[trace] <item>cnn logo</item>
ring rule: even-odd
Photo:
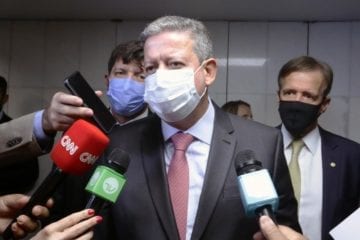
[[[61,142],[61,146],[63,146],[66,151],[69,152],[70,155],[74,155],[75,153],[78,149],[79,148],[72,140],[68,135],[66,135],[62,137]]]

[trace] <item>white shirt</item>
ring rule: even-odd
[[[186,156],[189,168],[189,188],[188,207],[187,222],[186,239],[190,240],[196,216],[206,170],[208,159],[214,124],[215,112],[213,106],[209,98],[209,106],[205,114],[191,127],[183,132],[191,134],[194,138],[194,140],[189,146],[186,152]],[[174,147],[172,142],[168,141],[172,135],[182,130],[179,130],[162,121],[162,131],[165,142],[165,156],[166,171],[168,171],[171,159],[174,151]]]
[[[323,187],[322,155],[321,146],[321,139],[318,127],[317,127],[301,139],[304,141],[305,145],[301,150],[298,158],[301,175],[301,191],[299,207],[299,221],[304,235],[312,240],[321,240],[321,231]],[[282,124],[281,130],[284,142],[284,151],[287,162],[289,164],[291,157],[291,148],[292,136]]]

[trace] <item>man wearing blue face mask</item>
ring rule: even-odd
[[[119,45],[112,51],[108,64],[108,73],[105,77],[107,88],[107,95],[110,105],[111,112],[120,124],[124,124],[144,117],[148,115],[148,110],[147,105],[144,101],[144,77],[145,79],[143,68],[143,44],[139,41],[130,41]]]
[[[112,52],[108,61],[108,70],[105,76],[105,81],[107,88],[107,92],[106,92],[110,105],[109,109],[120,125],[124,125],[146,117],[151,113],[148,109],[147,103],[144,102],[144,91],[145,87],[144,82],[145,77],[143,67],[143,44],[139,41],[130,41],[117,45]],[[75,185],[77,180],[70,177],[61,185],[54,198],[57,203],[52,210],[53,214],[43,223],[47,224],[66,216],[73,212],[83,209],[83,204],[79,201],[74,201],[72,197],[74,194],[79,195]],[[76,106],[72,105],[73,111],[76,111]],[[68,94],[63,94],[64,99],[68,97]],[[84,201],[86,201],[88,196],[84,196]]]
[[[295,194],[299,207],[299,221],[304,234],[310,239],[330,240],[329,231],[359,207],[360,198],[360,144],[327,131],[318,125],[318,117],[327,110],[330,102],[329,94],[332,86],[333,74],[331,67],[327,64],[308,56],[302,56],[289,60],[281,69],[278,76],[278,85],[279,111],[282,122],[281,129],[284,141],[284,150],[290,172]]]

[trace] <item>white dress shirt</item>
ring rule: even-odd
[[[186,239],[190,240],[196,216],[204,179],[207,165],[214,124],[215,112],[213,106],[209,98],[209,106],[206,112],[198,122],[184,132],[190,134],[194,137],[194,141],[189,146],[186,152],[186,156],[189,168],[189,192],[188,205],[187,224]],[[180,131],[163,121],[162,122],[162,131],[165,142],[165,156],[166,170],[168,170],[174,150],[173,143],[169,140],[171,136]]]
[[[304,235],[311,240],[320,240],[321,238],[322,207],[323,189],[322,153],[321,148],[321,139],[318,127],[317,127],[301,139],[304,141],[305,145],[301,150],[298,158],[301,175],[301,190],[299,208],[298,215],[299,213],[299,221]],[[293,138],[283,125],[281,131],[283,135],[284,145],[284,151],[287,162],[289,164],[291,157],[291,143]]]

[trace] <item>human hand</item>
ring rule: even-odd
[[[87,209],[72,214],[62,219],[47,226],[36,234],[31,240],[56,240],[60,239],[65,240],[79,239],[83,240],[92,239],[93,235],[93,230],[89,230],[94,226],[102,221],[102,216],[94,216],[95,211],[91,209]]]
[[[26,205],[30,198],[30,197],[20,194],[8,194],[10,195],[0,196],[0,233],[2,234],[10,223],[11,223],[16,216],[17,212],[21,209]],[[17,238],[26,237],[27,233],[35,231],[38,227],[38,223],[37,220],[25,215],[19,215],[16,220],[11,226],[11,230],[13,231],[13,236]],[[48,206],[46,207],[37,205],[32,210],[32,214],[37,218],[44,218],[49,216],[49,211],[47,207],[50,207],[53,205],[53,201],[49,200],[46,205]]]
[[[274,223],[268,216],[261,216],[260,220],[259,221],[261,232],[257,232],[253,237],[254,240],[307,240],[307,238],[299,233],[286,226],[281,225],[277,226]]]
[[[88,118],[94,115],[92,109],[83,106],[83,101],[80,97],[65,93],[61,92],[56,92],[53,96],[49,106],[44,110],[42,122],[44,132],[48,134],[52,134],[58,131],[63,131],[67,129],[73,122],[79,118]],[[102,95],[101,91],[96,91],[97,96],[101,96]]]

